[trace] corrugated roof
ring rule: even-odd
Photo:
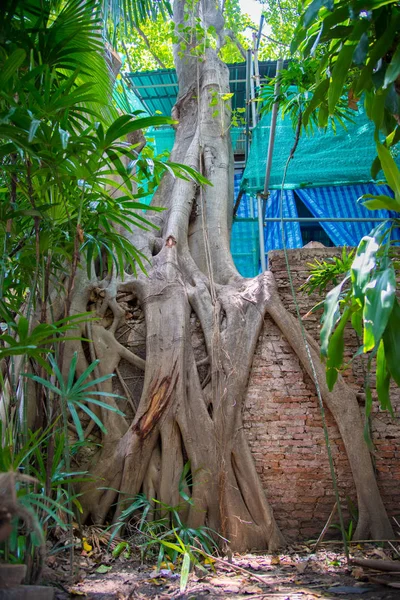
[[[132,84],[134,92],[139,99],[151,115],[159,111],[165,115],[170,115],[178,93],[178,88],[176,72],[174,69],[164,69],[163,70],[129,73],[125,75]],[[227,65],[230,73],[230,86],[231,92],[235,94],[232,100],[232,109],[245,107],[246,91],[246,62]],[[276,72],[276,61],[261,61],[259,65],[260,76],[262,79],[274,77]]]

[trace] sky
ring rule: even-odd
[[[239,0],[240,5],[242,12],[250,15],[255,24],[259,25],[262,8],[261,4],[255,0]]]

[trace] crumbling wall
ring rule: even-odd
[[[247,393],[244,423],[257,468],[279,525],[288,539],[307,539],[317,536],[326,522],[335,502],[322,426],[321,415],[313,383],[304,371],[295,355],[277,327],[267,318],[256,350]],[[400,516],[400,390],[394,387],[392,396],[395,418],[380,410],[375,401],[371,421],[371,434],[375,449],[373,457],[380,489],[389,515]],[[302,249],[288,251],[291,270],[301,314],[305,315],[321,298],[317,295],[310,296],[298,290],[309,275],[307,263],[341,254],[341,248]],[[353,479],[342,441],[336,425],[327,408],[326,415],[338,482],[344,507],[355,498]],[[284,258],[283,251],[269,252],[269,267],[274,274],[285,306],[292,314],[296,314]],[[364,411],[364,395],[365,367],[363,358],[358,358],[344,374],[347,381],[359,394],[360,410]],[[316,313],[304,321],[307,330],[318,340],[321,313]],[[354,332],[349,329],[345,335],[349,358],[359,345]],[[351,516],[347,510],[346,517],[349,523]]]

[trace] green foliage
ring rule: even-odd
[[[373,178],[382,169],[387,182],[394,192],[394,197],[368,194],[358,200],[371,210],[383,209],[400,213],[400,173],[392,156],[393,146],[400,140],[400,132],[398,124],[399,98],[395,86],[400,70],[400,57],[398,49],[400,38],[400,10],[397,2],[368,2],[361,4],[355,0],[307,0],[291,46],[292,52],[298,52],[303,61],[310,61],[309,90],[312,95],[303,115],[302,125],[305,129],[312,122],[324,128],[340,109],[357,109],[357,103],[363,102],[367,116],[375,123],[375,138],[378,155],[372,166]],[[332,390],[339,372],[344,368],[344,328],[349,321],[363,343],[355,355],[367,354],[366,415],[370,414],[373,400],[370,383],[372,363],[376,359],[376,389],[381,408],[392,411],[389,390],[391,379],[400,385],[400,379],[395,357],[399,355],[396,327],[400,325],[400,307],[396,297],[395,254],[392,235],[398,225],[397,220],[381,224],[361,240],[355,254],[330,263],[312,264],[312,272],[303,289],[324,291],[330,282],[336,286],[325,296],[321,333],[321,355],[326,362],[328,387]],[[368,423],[364,432],[369,442]],[[338,283],[341,274],[346,276]]]
[[[131,505],[122,512],[119,521],[113,527],[112,539],[122,527],[127,526],[136,529],[136,534],[145,539],[139,545],[143,559],[149,551],[155,551],[157,556],[157,568],[160,569],[164,563],[175,565],[181,563],[181,593],[185,590],[192,565],[196,565],[206,572],[201,563],[201,559],[214,553],[217,549],[217,534],[207,527],[203,526],[196,528],[191,528],[184,524],[180,516],[184,506],[171,506],[154,499],[150,500],[140,493],[133,501]],[[148,519],[148,517],[155,509],[161,517],[157,519]]]
[[[169,0],[158,0],[155,2],[152,0],[103,0],[97,4],[97,12],[102,19],[104,24],[105,34],[107,38],[113,41],[115,45],[118,38],[128,34],[134,27],[138,27],[148,20],[156,21],[161,18],[164,22],[172,13],[171,5]]]
[[[85,439],[83,430],[77,410],[85,412],[98,426],[105,434],[107,432],[99,417],[87,406],[87,402],[123,416],[123,413],[113,406],[105,402],[100,401],[97,397],[120,398],[117,394],[102,391],[98,391],[97,386],[102,383],[112,378],[113,374],[105,375],[92,380],[92,375],[100,361],[97,360],[90,364],[84,372],[76,379],[77,352],[75,352],[70,364],[68,374],[65,380],[59,368],[55,359],[50,355],[48,359],[53,370],[57,385],[54,384],[36,375],[26,374],[26,376],[43,386],[49,392],[59,397],[62,407],[68,408],[75,426],[80,442]]]
[[[300,16],[301,4],[295,0],[258,0],[263,8],[263,13],[268,27],[264,27],[264,32],[267,37],[262,37],[259,54],[261,60],[267,60],[276,59],[280,57],[288,58],[290,55],[290,45]]]
[[[353,250],[348,251],[346,247],[343,247],[341,257],[332,257],[322,261],[316,259],[314,263],[308,263],[308,267],[310,268],[310,274],[305,283],[301,286],[300,290],[304,291],[310,295],[316,291],[320,294],[326,291],[327,287],[332,284],[332,285],[336,286],[340,277],[347,273],[351,266],[355,251]]]
[[[382,131],[387,138],[388,146],[398,140],[397,132],[398,126],[394,115],[398,114],[398,95],[395,88],[395,81],[400,70],[399,54],[397,50],[400,30],[400,12],[397,1],[362,3],[352,0],[318,1],[313,0],[304,2],[304,11],[297,28],[291,47],[292,52],[299,51],[303,59],[311,55],[316,56],[318,63],[315,70],[315,81],[323,90],[314,102],[313,111],[323,112],[320,118],[321,126],[326,126],[329,115],[333,115],[344,94],[348,95],[349,105],[354,107],[362,96],[367,113],[378,129]]]
[[[0,425],[0,433],[2,440],[2,446],[0,452],[0,473],[9,476],[14,485],[17,502],[25,511],[29,518],[29,523],[24,519],[14,519],[12,532],[9,539],[0,545],[0,557],[12,563],[22,563],[27,561],[28,556],[35,557],[35,553],[40,546],[44,544],[45,537],[56,528],[66,531],[73,514],[71,507],[75,505],[78,511],[82,510],[77,496],[72,490],[73,485],[88,478],[86,472],[71,471],[67,465],[66,447],[73,457],[82,444],[78,443],[68,446],[63,432],[59,427],[59,420],[45,430],[29,431],[22,433],[15,419],[6,426]],[[49,466],[45,461],[50,440],[54,440],[53,462]]]
[[[197,528],[188,527],[184,522],[181,515],[187,511],[189,505],[193,507],[193,501],[188,492],[192,485],[192,478],[190,462],[186,462],[181,475],[179,485],[179,493],[184,502],[176,506],[171,506],[155,499],[149,499],[143,494],[138,494],[127,507],[121,513],[118,522],[109,527],[112,531],[110,543],[123,527],[130,531],[141,551],[142,561],[149,551],[156,552],[158,570],[164,563],[181,564],[181,591],[185,590],[192,565],[197,565],[200,569],[205,570],[201,563],[201,559],[213,554],[218,550],[218,540],[221,536],[206,526],[201,526]],[[143,538],[142,542],[138,543],[138,538]]]

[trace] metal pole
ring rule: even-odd
[[[258,50],[260,43],[264,21],[264,14],[261,14],[260,22],[257,37],[257,50]]]
[[[250,55],[251,56],[250,71],[250,82],[251,102],[252,120],[252,124],[253,128],[256,126],[257,122],[257,114],[255,98],[255,94],[254,71],[254,57],[252,52]],[[253,38],[253,43],[254,41],[254,36]],[[255,48],[255,43],[254,45],[254,50]]]
[[[250,118],[250,83],[251,53],[251,49],[248,49],[246,59],[246,129],[245,152],[245,160],[247,161],[249,155],[250,137],[250,126],[249,122]]]
[[[378,222],[393,221],[394,219],[375,218],[371,217],[372,218],[283,218],[284,222],[373,222]],[[283,219],[277,218],[265,218],[264,221],[267,222],[281,222]]]
[[[264,237],[264,225],[262,211],[262,203],[261,196],[259,195],[257,196],[258,218],[259,240],[260,257],[261,267],[261,271],[263,274],[266,270],[265,248]]]
[[[279,103],[280,102],[276,101],[273,106],[271,119],[271,123],[266,168],[264,186],[263,194],[266,199],[268,193],[271,170],[272,165],[273,151],[275,138],[277,117],[278,115]],[[283,66],[283,59],[279,58],[277,62],[276,75],[277,80],[276,81],[274,89],[274,95],[276,98],[279,94],[280,88],[280,82],[278,76]],[[263,214],[265,214],[265,210],[264,208]]]
[[[301,222],[383,222],[388,221],[393,222],[399,219],[387,218],[389,219],[381,218],[376,218],[372,217],[364,218],[347,218],[345,217],[333,218],[315,217],[311,218],[305,217],[301,218],[297,217],[292,218],[264,218],[264,223],[269,222]],[[235,220],[242,221],[254,222],[257,220],[254,218],[239,218]]]

